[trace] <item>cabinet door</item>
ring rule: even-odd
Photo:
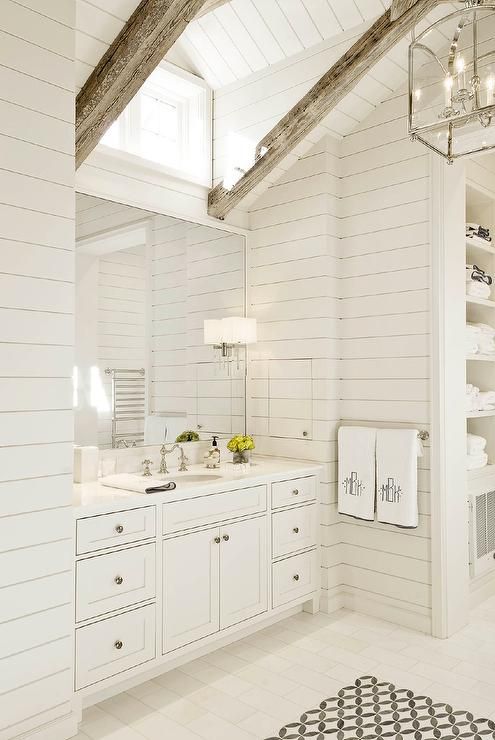
[[[220,538],[219,528],[185,535],[163,542],[163,651],[166,653],[219,631],[219,578]]]
[[[220,569],[221,589],[220,599],[221,611],[220,625],[222,629],[248,619],[266,611],[268,602],[267,594],[268,582],[267,519],[263,517],[224,526],[220,531],[221,539]]]

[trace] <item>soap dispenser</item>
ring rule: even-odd
[[[204,456],[205,466],[208,468],[220,468],[220,452],[217,441],[218,437],[214,435],[212,439],[212,444],[208,452]]]

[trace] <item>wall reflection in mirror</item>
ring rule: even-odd
[[[226,354],[205,343],[204,322],[245,316],[245,241],[243,236],[77,193],[76,245],[76,341],[74,375],[75,441],[79,445],[97,445],[102,448],[122,448],[182,440],[208,439],[213,434],[227,436],[245,431],[245,389],[246,349],[244,345]]]

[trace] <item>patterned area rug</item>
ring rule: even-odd
[[[375,677],[365,676],[356,680],[354,685],[345,687],[338,692],[338,696],[322,701],[318,708],[305,712],[298,722],[291,723],[282,728],[277,736],[265,740],[298,740],[303,737],[315,740],[373,740],[389,738],[393,740],[482,740],[495,737],[495,722],[484,719],[476,719],[468,711],[456,711],[448,704],[436,703],[426,696],[415,696],[411,690],[398,689],[391,683],[378,681]]]

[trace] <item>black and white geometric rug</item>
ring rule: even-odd
[[[265,740],[299,740],[306,737],[315,740],[381,740],[387,738],[391,740],[482,740],[495,737],[495,724],[492,720],[476,719],[469,711],[455,711],[449,704],[437,703],[425,696],[415,696],[411,690],[397,688],[391,683],[378,681],[375,677],[365,676],[356,680],[354,685],[342,688],[335,697],[322,701],[318,708],[305,712],[298,721],[289,724],[282,728],[277,736]]]

